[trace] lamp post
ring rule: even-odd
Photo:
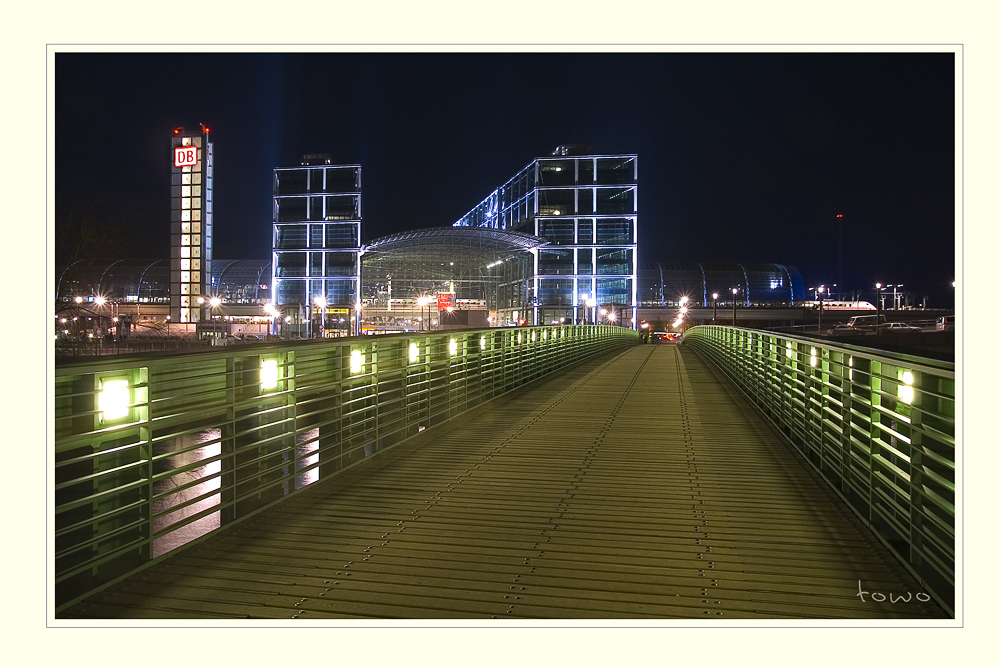
[[[270,319],[268,331],[269,335],[275,335],[275,319],[281,315],[272,303],[266,303],[263,308],[266,315],[268,315]]]
[[[421,315],[424,316],[421,325],[422,330],[424,326],[424,322],[426,322],[426,315],[423,314],[430,302],[430,297],[426,296],[420,296],[417,300],[417,304],[420,309]]]
[[[105,333],[106,333],[103,321],[104,314],[103,313],[104,307],[107,301],[103,296],[95,294],[94,303],[98,310],[96,314],[97,324],[96,328],[100,333],[98,340],[98,346],[99,350],[103,351],[103,342]]]
[[[356,335],[360,336],[362,333],[362,304],[360,301],[355,304],[356,317],[357,323]]]
[[[877,293],[876,294],[876,305],[877,309],[876,328],[876,334],[880,332],[881,328],[881,293],[882,287],[883,287],[881,283],[876,283],[875,285]]]
[[[713,319],[712,321],[715,325],[717,317],[717,305],[718,293],[712,293],[713,303]]]
[[[825,287],[822,285],[817,288],[817,295],[819,299],[818,318],[818,332],[822,333],[822,325],[823,303],[823,294]]]
[[[316,327],[319,339],[324,337],[324,313],[326,305],[326,300],[324,296],[319,295],[314,298],[313,302],[315,306],[315,311],[317,315],[317,325]]]
[[[595,325],[597,323],[596,310],[596,301],[593,297],[588,297],[585,302],[587,308],[592,309],[592,320]],[[586,320],[586,313],[585,318]]]
[[[898,298],[904,296],[901,292],[897,298],[897,289],[903,287],[903,284],[897,284],[893,286],[893,298],[894,296],[893,304],[893,308],[897,311],[900,307],[900,299]]]
[[[731,289],[733,296],[733,304],[732,302],[733,310],[733,326],[736,327],[736,297],[739,291],[739,287],[734,287]]]

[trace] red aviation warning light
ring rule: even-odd
[[[842,218],[844,217],[843,214],[837,214],[836,217],[838,218]]]
[[[174,135],[178,135],[182,134],[184,130],[183,126],[181,126],[173,129],[173,133]]]

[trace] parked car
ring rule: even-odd
[[[873,328],[877,325],[886,323],[886,315],[857,315],[859,316],[854,316],[849,319],[847,326],[858,328]]]
[[[941,331],[953,331],[955,326],[955,316],[943,316],[936,319],[936,330]]]
[[[917,332],[921,331],[922,328],[901,322],[891,322],[879,325],[878,330],[883,333],[896,333]]]

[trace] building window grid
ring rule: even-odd
[[[329,306],[352,306],[359,298],[361,219],[360,165],[303,165],[302,167],[274,169],[274,217],[272,278],[274,302],[278,305],[299,304],[309,306],[317,296],[323,296]],[[302,197],[306,202],[304,220],[287,220],[282,213],[282,201]],[[339,198],[350,198],[353,215],[344,216],[340,211],[337,220],[331,220],[331,202]],[[351,254],[352,273],[344,276],[342,262],[332,263],[329,251],[332,245],[336,251]],[[296,247],[295,237],[283,232],[282,228],[295,225],[308,226],[300,245]],[[351,174],[338,180],[347,192],[330,192],[331,175],[336,169]],[[349,227],[353,246],[344,245],[348,235],[342,232],[341,227]],[[299,180],[296,172],[302,172],[306,178]],[[350,284],[350,290],[342,290],[343,284]]]
[[[541,215],[539,193],[550,191],[573,190],[574,210],[570,213],[580,216],[585,215],[590,228],[590,243],[581,243],[580,217],[573,217],[575,226],[573,253],[575,294],[574,317],[583,300],[582,294],[594,295],[598,293],[598,274],[603,279],[613,277],[625,278],[623,305],[630,308],[634,319],[636,305],[637,215],[637,156],[597,156],[537,159],[492,193],[479,205],[459,220],[455,226],[487,226],[481,210],[499,197],[501,212],[496,218],[505,230],[524,231],[525,222],[533,222],[532,231],[535,235],[542,236],[539,222],[557,217]],[[622,218],[628,220],[628,236],[631,243],[601,244],[597,236],[599,219]],[[605,275],[598,273],[598,250],[619,250],[632,251],[625,264],[626,273]],[[556,172],[560,163],[568,163],[572,159],[574,184],[549,184],[544,184],[544,168]],[[631,196],[631,207],[626,200],[621,209],[609,212],[601,209],[598,192],[616,189],[620,191],[606,195],[607,200]],[[539,309],[547,305],[538,301],[540,295],[539,280],[544,275],[539,273],[539,259],[536,254],[533,304],[536,323]],[[591,251],[591,274],[580,275],[579,252],[582,248]],[[591,197],[590,211],[581,214],[580,199],[583,190],[589,190]],[[629,175],[612,178],[605,184],[603,177],[615,171],[621,171],[622,166],[631,166]],[[589,164],[588,179],[581,183],[581,164]],[[526,214],[523,220],[520,213],[524,209]],[[615,294],[623,293],[615,289]]]

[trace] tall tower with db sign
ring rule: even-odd
[[[205,319],[209,300],[212,252],[213,174],[213,145],[209,138],[209,128],[202,124],[197,132],[187,132],[184,127],[173,128],[171,139],[171,285],[170,322],[195,323]]]

